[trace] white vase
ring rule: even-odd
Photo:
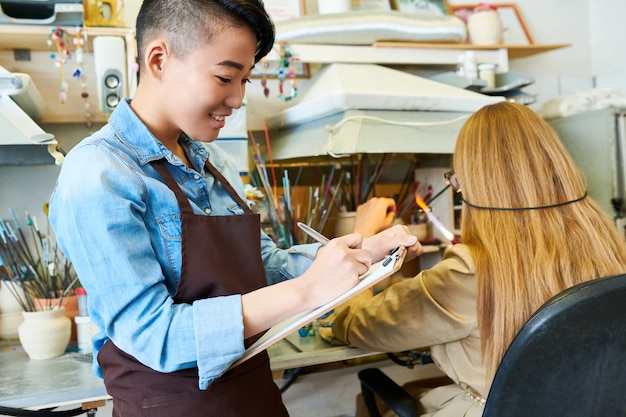
[[[0,313],[4,314],[17,313],[21,312],[23,310],[21,305],[16,298],[16,296],[20,297],[22,301],[26,299],[22,287],[19,285],[7,280],[0,280]]]
[[[503,38],[503,25],[499,13],[495,10],[486,10],[473,13],[468,17],[467,26],[471,43],[475,45],[497,45],[502,44]]]
[[[24,350],[31,359],[41,360],[57,357],[64,353],[69,343],[71,332],[71,320],[65,316],[64,307],[48,310],[29,312],[22,312],[24,321],[18,328],[18,334],[20,342]]]

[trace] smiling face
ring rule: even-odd
[[[169,147],[176,143],[182,131],[197,141],[210,142],[215,140],[227,117],[232,114],[233,110],[241,107],[254,63],[257,42],[255,34],[246,26],[225,25],[206,43],[193,49],[183,56],[179,57],[174,53],[166,40],[159,38],[152,42],[146,49],[146,66],[131,106],[156,137]]]

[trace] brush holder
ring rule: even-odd
[[[64,307],[60,307],[49,310],[30,312],[22,312],[24,321],[18,328],[18,334],[20,342],[24,350],[31,359],[38,360],[48,359],[60,356],[64,353],[69,343],[71,332],[71,320],[65,316],[65,311]]]

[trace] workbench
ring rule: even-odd
[[[35,410],[70,405],[93,404],[97,405],[110,398],[106,392],[103,381],[92,372],[90,360],[84,355],[70,350],[60,357],[44,360],[31,360],[24,351],[17,340],[0,341],[0,406]],[[284,370],[347,360],[374,354],[360,349],[343,346],[334,346],[321,339],[319,335],[302,337],[296,333],[268,348],[272,369],[276,379],[280,378]]]

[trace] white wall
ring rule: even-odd
[[[626,43],[624,43],[626,32],[626,28],[624,24],[624,16],[626,16],[626,2],[619,0],[601,0],[590,4],[589,10],[592,39],[591,59],[593,63],[592,69],[594,75],[602,75],[619,71],[623,71],[626,67]]]
[[[60,168],[52,163],[48,165],[0,166],[0,219],[11,220],[9,208],[13,209],[21,225],[25,228],[26,222],[25,210],[32,216],[37,217],[39,225],[47,233],[47,219],[43,209],[44,204],[48,202],[53,190]],[[44,130],[53,133],[60,142],[64,150],[70,149],[90,131],[82,124],[52,124],[44,126]],[[101,124],[93,127],[98,129]],[[0,145],[0,152],[4,151]]]
[[[571,44],[570,47],[545,53],[528,58],[511,61],[511,66],[518,70],[538,75],[547,75],[588,76],[593,74],[592,60],[590,55],[593,41],[591,31],[589,8],[590,1],[586,0],[521,0],[516,3],[536,44]],[[451,4],[458,3],[458,0],[453,0]],[[603,0],[607,3],[611,0]]]
[[[569,43],[570,47],[538,55],[533,57],[511,61],[511,68],[535,76],[537,83],[524,89],[529,93],[538,95],[538,102],[530,107],[537,109],[547,100],[556,96],[588,91],[595,87],[609,88],[626,93],[626,44],[622,41],[626,36],[626,28],[623,23],[623,18],[626,14],[626,3],[619,0],[602,0],[598,1],[576,0],[519,0],[517,4],[537,44],[548,44]]]

